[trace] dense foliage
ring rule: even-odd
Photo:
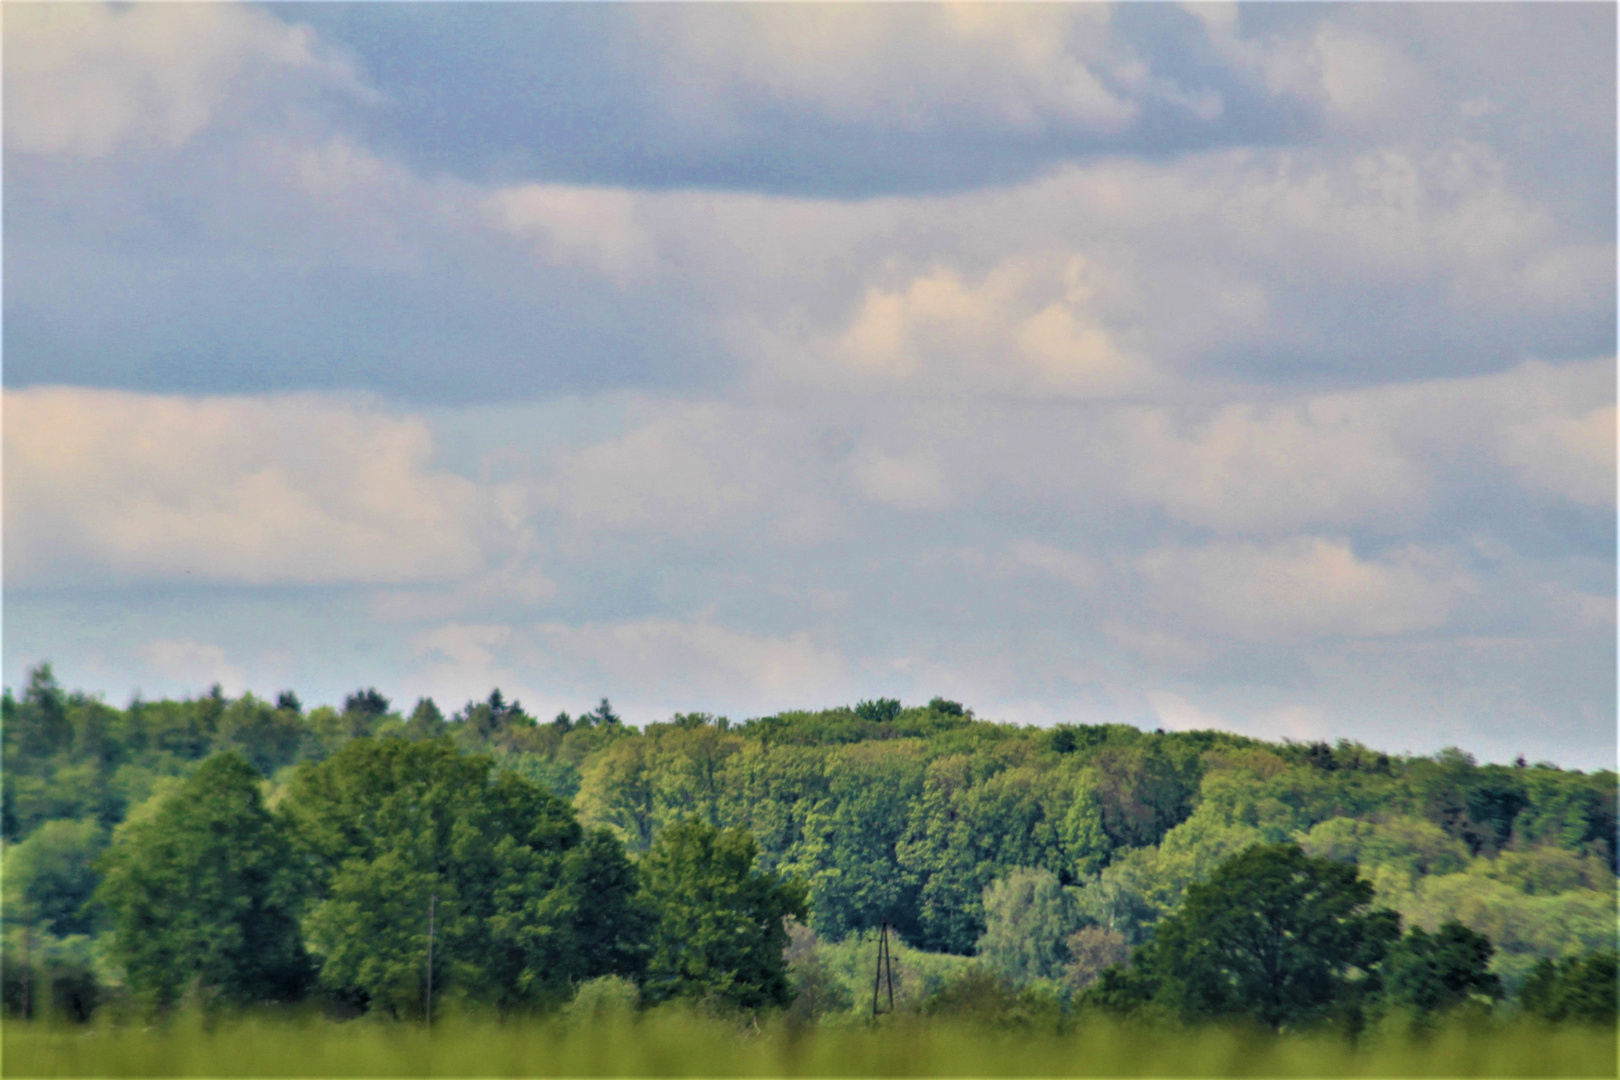
[[[296,917],[300,897],[298,867],[289,844],[261,803],[257,773],[237,753],[225,752],[207,759],[173,794],[121,826],[115,842],[99,861],[105,875],[94,897],[111,914],[110,958],[124,970],[131,989],[154,1004],[171,1005],[191,982],[203,992],[236,1004],[297,998],[311,972]]]
[[[1136,972],[1133,993],[1181,1016],[1228,1012],[1217,980],[1147,993],[1140,980],[1174,950],[1201,957],[1188,920],[1216,917],[1224,873],[1264,877],[1253,850],[1288,851],[1320,881],[1343,878],[1341,919],[1399,918],[1405,936],[1378,931],[1387,956],[1326,937],[1301,984],[1318,988],[1256,1018],[1272,1025],[1343,1013],[1352,997],[1372,1010],[1437,1011],[1526,989],[1541,1015],[1581,1017],[1587,959],[1615,946],[1616,775],[1579,773],[1544,764],[1480,765],[1459,750],[1428,757],[1392,757],[1356,744],[1272,744],[1220,732],[1147,733],[1121,724],[1032,728],[986,722],[943,698],[909,708],[890,698],[822,712],[789,712],[737,724],[696,712],[634,729],[604,700],[584,713],[537,721],[498,691],[449,715],[428,699],[403,712],[373,689],[307,712],[294,694],[132,703],[122,710],[59,687],[44,666],[2,707],[6,957],[32,959],[7,965],[6,1001],[15,1009],[18,971],[45,964],[58,978],[167,1001],[199,980],[215,994],[240,997],[215,961],[178,960],[175,978],[151,979],[117,935],[129,912],[133,844],[156,845],[151,821],[199,829],[206,804],[189,785],[229,772],[242,792],[224,832],[270,828],[265,867],[291,853],[298,938],[318,992],[338,1005],[412,1015],[424,1006],[428,906],[435,912],[434,991],[503,1008],[545,1007],[606,976],[632,979],[647,1000],[687,995],[756,1008],[811,994],[810,1016],[857,1016],[870,1007],[872,934],[885,922],[898,933],[897,972],[913,1004],[996,1001],[1034,1016]],[[256,909],[283,909],[279,869]],[[1231,956],[1221,977],[1234,987],[1252,976]]]
[[[1152,940],[1139,951],[1131,970],[1109,969],[1091,996],[1100,1003],[1122,1011],[1151,1003],[1187,1019],[1252,1017],[1275,1031],[1355,1008],[1399,933],[1398,914],[1369,907],[1375,890],[1348,864],[1306,856],[1296,845],[1256,845],[1223,862],[1206,882],[1192,883],[1181,906],[1161,921]]]

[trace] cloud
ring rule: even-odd
[[[1531,415],[1507,427],[1502,433],[1501,456],[1521,484],[1594,507],[1614,507],[1616,496],[1616,406],[1608,403],[1574,415],[1546,412]]]
[[[652,239],[635,221],[635,199],[628,191],[574,186],[533,184],[499,190],[489,197],[484,205],[494,225],[533,242],[541,257],[554,264],[583,266],[623,285],[647,274],[657,257]]]
[[[1434,517],[1442,490],[1461,481],[1496,484],[1508,477],[1529,493],[1595,506],[1613,505],[1616,476],[1613,361],[1601,360],[1552,365],[1529,361],[1501,374],[1410,382],[1261,403],[1237,401],[1211,407],[1122,406],[1098,426],[1119,465],[1117,493],[1127,500],[1160,506],[1180,521],[1230,534],[1265,534],[1329,525],[1395,533]]]
[[[1386,637],[1442,628],[1456,602],[1476,587],[1467,574],[1443,557],[1411,547],[1378,559],[1362,559],[1345,540],[1321,537],[1300,537],[1274,544],[1220,543],[1197,547],[1164,547],[1133,558],[1131,567],[1141,577],[1154,610],[1169,623],[1187,619],[1207,633],[1234,640],[1282,642],[1321,637]]]
[[[293,26],[247,6],[39,4],[8,11],[5,30],[6,150],[16,152],[102,158],[128,147],[140,151],[172,150],[185,144],[226,113],[250,111],[279,79],[282,90],[312,84],[365,96],[350,67],[305,27]]]
[[[1023,257],[1006,261],[976,283],[965,282],[952,269],[940,267],[891,291],[876,285],[868,290],[851,324],[827,350],[842,362],[842,374],[878,388],[906,386],[922,393],[1006,394],[1081,398],[1110,397],[1145,388],[1153,378],[1145,365],[1128,355],[1090,309],[1095,272],[1083,257],[1074,256],[1055,265],[1042,265]]]
[[[807,631],[778,636],[745,633],[701,616],[691,620],[656,618],[575,626],[551,623],[534,627],[533,645],[566,668],[581,663],[636,697],[715,700],[720,699],[787,702],[807,700],[841,684],[845,676],[844,664],[834,650],[816,642]]]
[[[972,129],[1039,133],[1054,127],[1111,133],[1130,125],[1140,110],[1129,95],[1156,90],[1143,65],[1110,34],[1107,6],[1023,7],[989,4],[959,4],[933,7],[799,7],[664,11],[644,8],[640,22],[646,36],[658,43],[670,112],[694,126],[733,126],[762,103],[839,122],[903,130]]]
[[[1354,397],[1327,396],[1283,404],[1231,403],[1182,428],[1173,409],[1136,408],[1121,411],[1110,426],[1118,437],[1121,491],[1128,499],[1159,504],[1180,520],[1226,532],[1250,533],[1292,529],[1308,524],[1357,524],[1392,513],[1403,518],[1420,505],[1430,480],[1422,463],[1392,440],[1378,411],[1354,408]]]
[[[247,689],[243,669],[228,662],[225,652],[220,646],[187,639],[160,639],[149,642],[138,650],[139,655],[150,671],[170,682],[193,686],[220,685],[225,694],[238,695]]]
[[[4,404],[6,575],[8,583],[58,587],[96,580],[185,580],[257,584],[414,582],[463,577],[482,567],[487,546],[500,544],[502,518],[471,482],[430,468],[430,433],[423,422],[315,396],[268,398],[191,398],[63,388],[6,391]]]
[[[674,402],[643,401],[633,412],[624,431],[604,440],[558,449],[528,486],[535,508],[554,513],[570,528],[584,533],[601,532],[645,533],[665,537],[690,537],[742,529],[751,537],[791,542],[824,534],[835,513],[817,476],[818,456],[807,417],[789,410],[742,406],[722,401]]]
[[[480,686],[528,686],[537,679],[545,685],[528,696],[553,704],[610,693],[627,710],[654,717],[696,709],[766,712],[797,706],[838,691],[848,678],[847,666],[836,650],[807,632],[774,635],[750,633],[722,624],[706,613],[688,618],[650,618],[610,621],[479,624],[451,623],[415,635],[412,646],[430,684],[448,694],[481,693]]]

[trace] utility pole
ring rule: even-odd
[[[426,1023],[431,1026],[434,933],[436,898],[436,894],[430,894],[427,960],[427,969],[425,1003]]]

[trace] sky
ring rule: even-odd
[[[374,684],[404,709],[429,694],[448,712],[496,687],[539,717],[607,697],[637,725],[691,710],[743,718],[878,697],[954,699],[995,721],[1215,728],[1271,739],[1355,739],[1383,749],[1613,768],[1616,755],[1616,10],[1612,4],[749,5],[311,3],[277,5],[13,4],[4,15],[4,683],[20,688],[34,663],[105,699],[293,689],[310,705]]]

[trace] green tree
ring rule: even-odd
[[[1104,747],[1090,763],[1095,775],[1095,789],[1103,829],[1115,848],[1157,844],[1164,833],[1189,815],[1198,786],[1195,769],[1172,758],[1158,742],[1120,747]]]
[[[488,757],[460,754],[447,739],[418,741],[390,738],[355,739],[323,764],[300,767],[280,808],[312,873],[312,899],[304,923],[309,942],[322,959],[321,980],[336,994],[404,1016],[421,1009],[427,976],[428,916],[432,905],[435,937],[433,980],[435,987],[507,1008],[565,998],[571,983],[603,974],[638,975],[646,919],[636,915],[634,873],[617,842],[604,835],[585,836],[568,806],[543,788],[508,771],[495,775]]]
[[[1137,950],[1136,965],[1129,973],[1108,972],[1091,993],[1091,999],[1108,1007],[1131,1008],[1151,999],[1159,1007],[1188,1019],[1249,1017],[1275,1030],[1309,1023],[1357,1006],[1367,974],[1375,969],[1399,933],[1399,916],[1385,910],[1368,910],[1374,891],[1349,865],[1306,856],[1296,845],[1253,845],[1220,865],[1206,882],[1189,885],[1181,906],[1161,920],[1150,943]]]
[[[1415,926],[1392,947],[1383,966],[1383,993],[1386,1004],[1409,1011],[1421,1018],[1456,1007],[1476,994],[1493,1000],[1501,996],[1500,979],[1488,970],[1494,947],[1488,938],[1455,921],[1447,921],[1432,935]]]
[[[238,754],[227,752],[209,758],[148,816],[125,824],[97,865],[104,877],[94,896],[108,910],[113,928],[111,955],[123,968],[130,988],[151,1006],[168,1006],[192,983],[208,998],[235,1004],[295,998],[304,988],[311,971],[295,918],[301,897],[293,853],[260,800],[257,772]]]
[[[683,996],[720,1000],[745,1010],[790,1004],[794,994],[783,953],[790,940],[783,921],[790,915],[803,920],[808,912],[804,886],[754,869],[758,849],[751,835],[740,829],[718,829],[694,818],[677,824],[662,832],[640,864],[643,895],[658,917],[644,988],[654,1001]]]
[[[1078,921],[1073,900],[1050,870],[1019,867],[994,881],[984,891],[985,932],[977,941],[978,952],[991,969],[1017,986],[1038,979],[1060,978],[1068,961],[1067,938],[1076,930]]]
[[[236,750],[264,776],[271,776],[277,769],[295,760],[303,736],[303,723],[296,709],[274,708],[249,693],[225,706],[221,714],[214,744],[215,748]]]
[[[1519,989],[1519,1005],[1524,1012],[1555,1023],[1573,1022],[1607,1026],[1612,1029],[1617,1020],[1617,981],[1620,977],[1620,967],[1615,950],[1605,950],[1582,957],[1570,957],[1558,962],[1544,957]]]
[[[3,875],[7,924],[26,924],[58,936],[92,933],[92,915],[85,909],[99,881],[93,863],[108,844],[107,832],[93,819],[59,819],[44,823],[23,841],[5,850]]]
[[[656,776],[650,761],[651,740],[642,735],[632,735],[613,742],[590,758],[582,772],[581,783],[575,802],[584,820],[591,825],[612,828],[632,852],[645,852],[652,842],[656,818]]]

